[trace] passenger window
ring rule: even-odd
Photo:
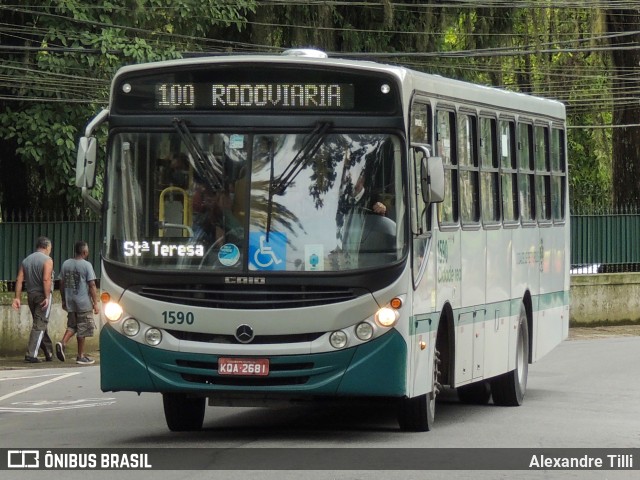
[[[480,137],[479,146],[480,150],[481,188],[481,209],[483,222],[486,224],[497,224],[500,220],[499,183],[499,175],[497,149],[496,128],[496,124],[495,119],[487,118],[480,118],[479,125],[479,133]]]
[[[475,116],[464,114],[459,114],[457,124],[457,137],[460,183],[460,205],[461,217],[463,224],[478,223],[480,219],[479,194],[479,179],[478,156],[476,149],[476,120]]]
[[[502,202],[503,214],[505,223],[514,223],[519,221],[519,215],[517,198],[518,198],[516,155],[515,126],[513,121],[503,120],[500,123],[500,143]]]
[[[534,133],[535,131],[535,166],[536,164],[535,182],[536,216],[539,222],[543,223],[551,221],[551,182],[549,152],[549,143],[548,128],[543,126],[535,126]]]
[[[458,179],[457,160],[453,148],[455,144],[454,140],[455,116],[454,112],[441,110],[436,112],[436,154],[443,159],[445,178],[445,196],[444,201],[438,204],[438,216],[440,224],[457,224],[458,220]]]
[[[564,130],[553,128],[551,131],[551,166],[552,172],[551,179],[551,202],[552,218],[556,221],[563,221],[565,208],[566,176],[565,141]]]
[[[534,181],[533,158],[532,125],[524,123],[518,123],[518,163],[519,171],[518,180],[519,202],[521,217],[523,223],[530,223],[535,219],[534,200],[535,196],[534,187]]]

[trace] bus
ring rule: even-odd
[[[370,61],[332,58],[320,51],[301,49],[277,54],[200,57],[125,66],[113,78],[108,106],[87,125],[78,150],[76,184],[103,219],[101,295],[100,378],[102,391],[161,392],[167,426],[172,431],[190,431],[202,428],[206,406],[267,406],[317,401],[374,400],[397,409],[398,426],[405,431],[428,431],[434,426],[436,399],[443,388],[456,389],[461,402],[518,406],[525,396],[529,366],[567,338],[569,314],[569,226],[565,109],[562,103]],[[90,195],[97,176],[98,143],[95,131],[106,122],[102,201]]]

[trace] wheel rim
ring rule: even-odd
[[[517,369],[518,381],[521,392],[522,390],[523,392],[526,385],[526,371],[525,346],[525,340],[522,328],[520,328],[519,331],[518,341],[517,356]]]

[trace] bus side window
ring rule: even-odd
[[[413,210],[412,229],[414,234],[420,235],[430,231],[431,227],[431,218],[428,214],[429,210],[423,201],[422,186],[420,182],[422,160],[424,157],[424,153],[423,149],[411,148],[411,156],[413,167],[413,202],[414,206]],[[410,140],[411,146],[426,146],[431,152],[432,114],[431,105],[425,100],[416,99],[411,106],[411,119]]]
[[[475,224],[479,222],[480,218],[479,183],[479,179],[478,156],[476,146],[476,117],[472,115],[460,113],[458,116],[457,131],[457,147],[459,168],[460,184],[460,211],[463,224]]]
[[[518,169],[519,173],[518,178],[519,195],[521,219],[524,224],[531,224],[535,219],[535,202],[533,154],[533,138],[532,125],[527,123],[518,123],[517,129],[518,133]]]
[[[505,223],[512,224],[519,221],[519,215],[517,198],[518,194],[517,180],[515,127],[514,122],[509,120],[500,120],[500,157],[501,179],[503,218]]]
[[[552,128],[551,139],[551,160],[552,180],[551,203],[553,221],[560,222],[564,221],[566,182],[565,144],[564,130],[556,128]]]
[[[500,220],[499,173],[499,165],[498,160],[496,124],[495,119],[484,117],[480,119],[480,143],[481,193],[482,213],[482,217],[484,225],[496,225]]]
[[[455,114],[451,111],[439,110],[436,114],[436,155],[441,157],[443,161],[445,172],[445,197],[443,202],[438,205],[438,218],[441,225],[448,225],[457,224],[459,216],[458,213],[458,170],[457,159],[455,150],[456,146],[455,137]]]
[[[551,219],[551,194],[550,175],[551,169],[549,155],[549,142],[548,127],[536,125],[534,128],[535,142],[535,196],[536,216],[539,223],[549,223]]]

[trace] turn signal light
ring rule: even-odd
[[[397,297],[394,297],[389,303],[390,307],[394,309],[399,309],[401,308],[403,303],[401,298]]]

